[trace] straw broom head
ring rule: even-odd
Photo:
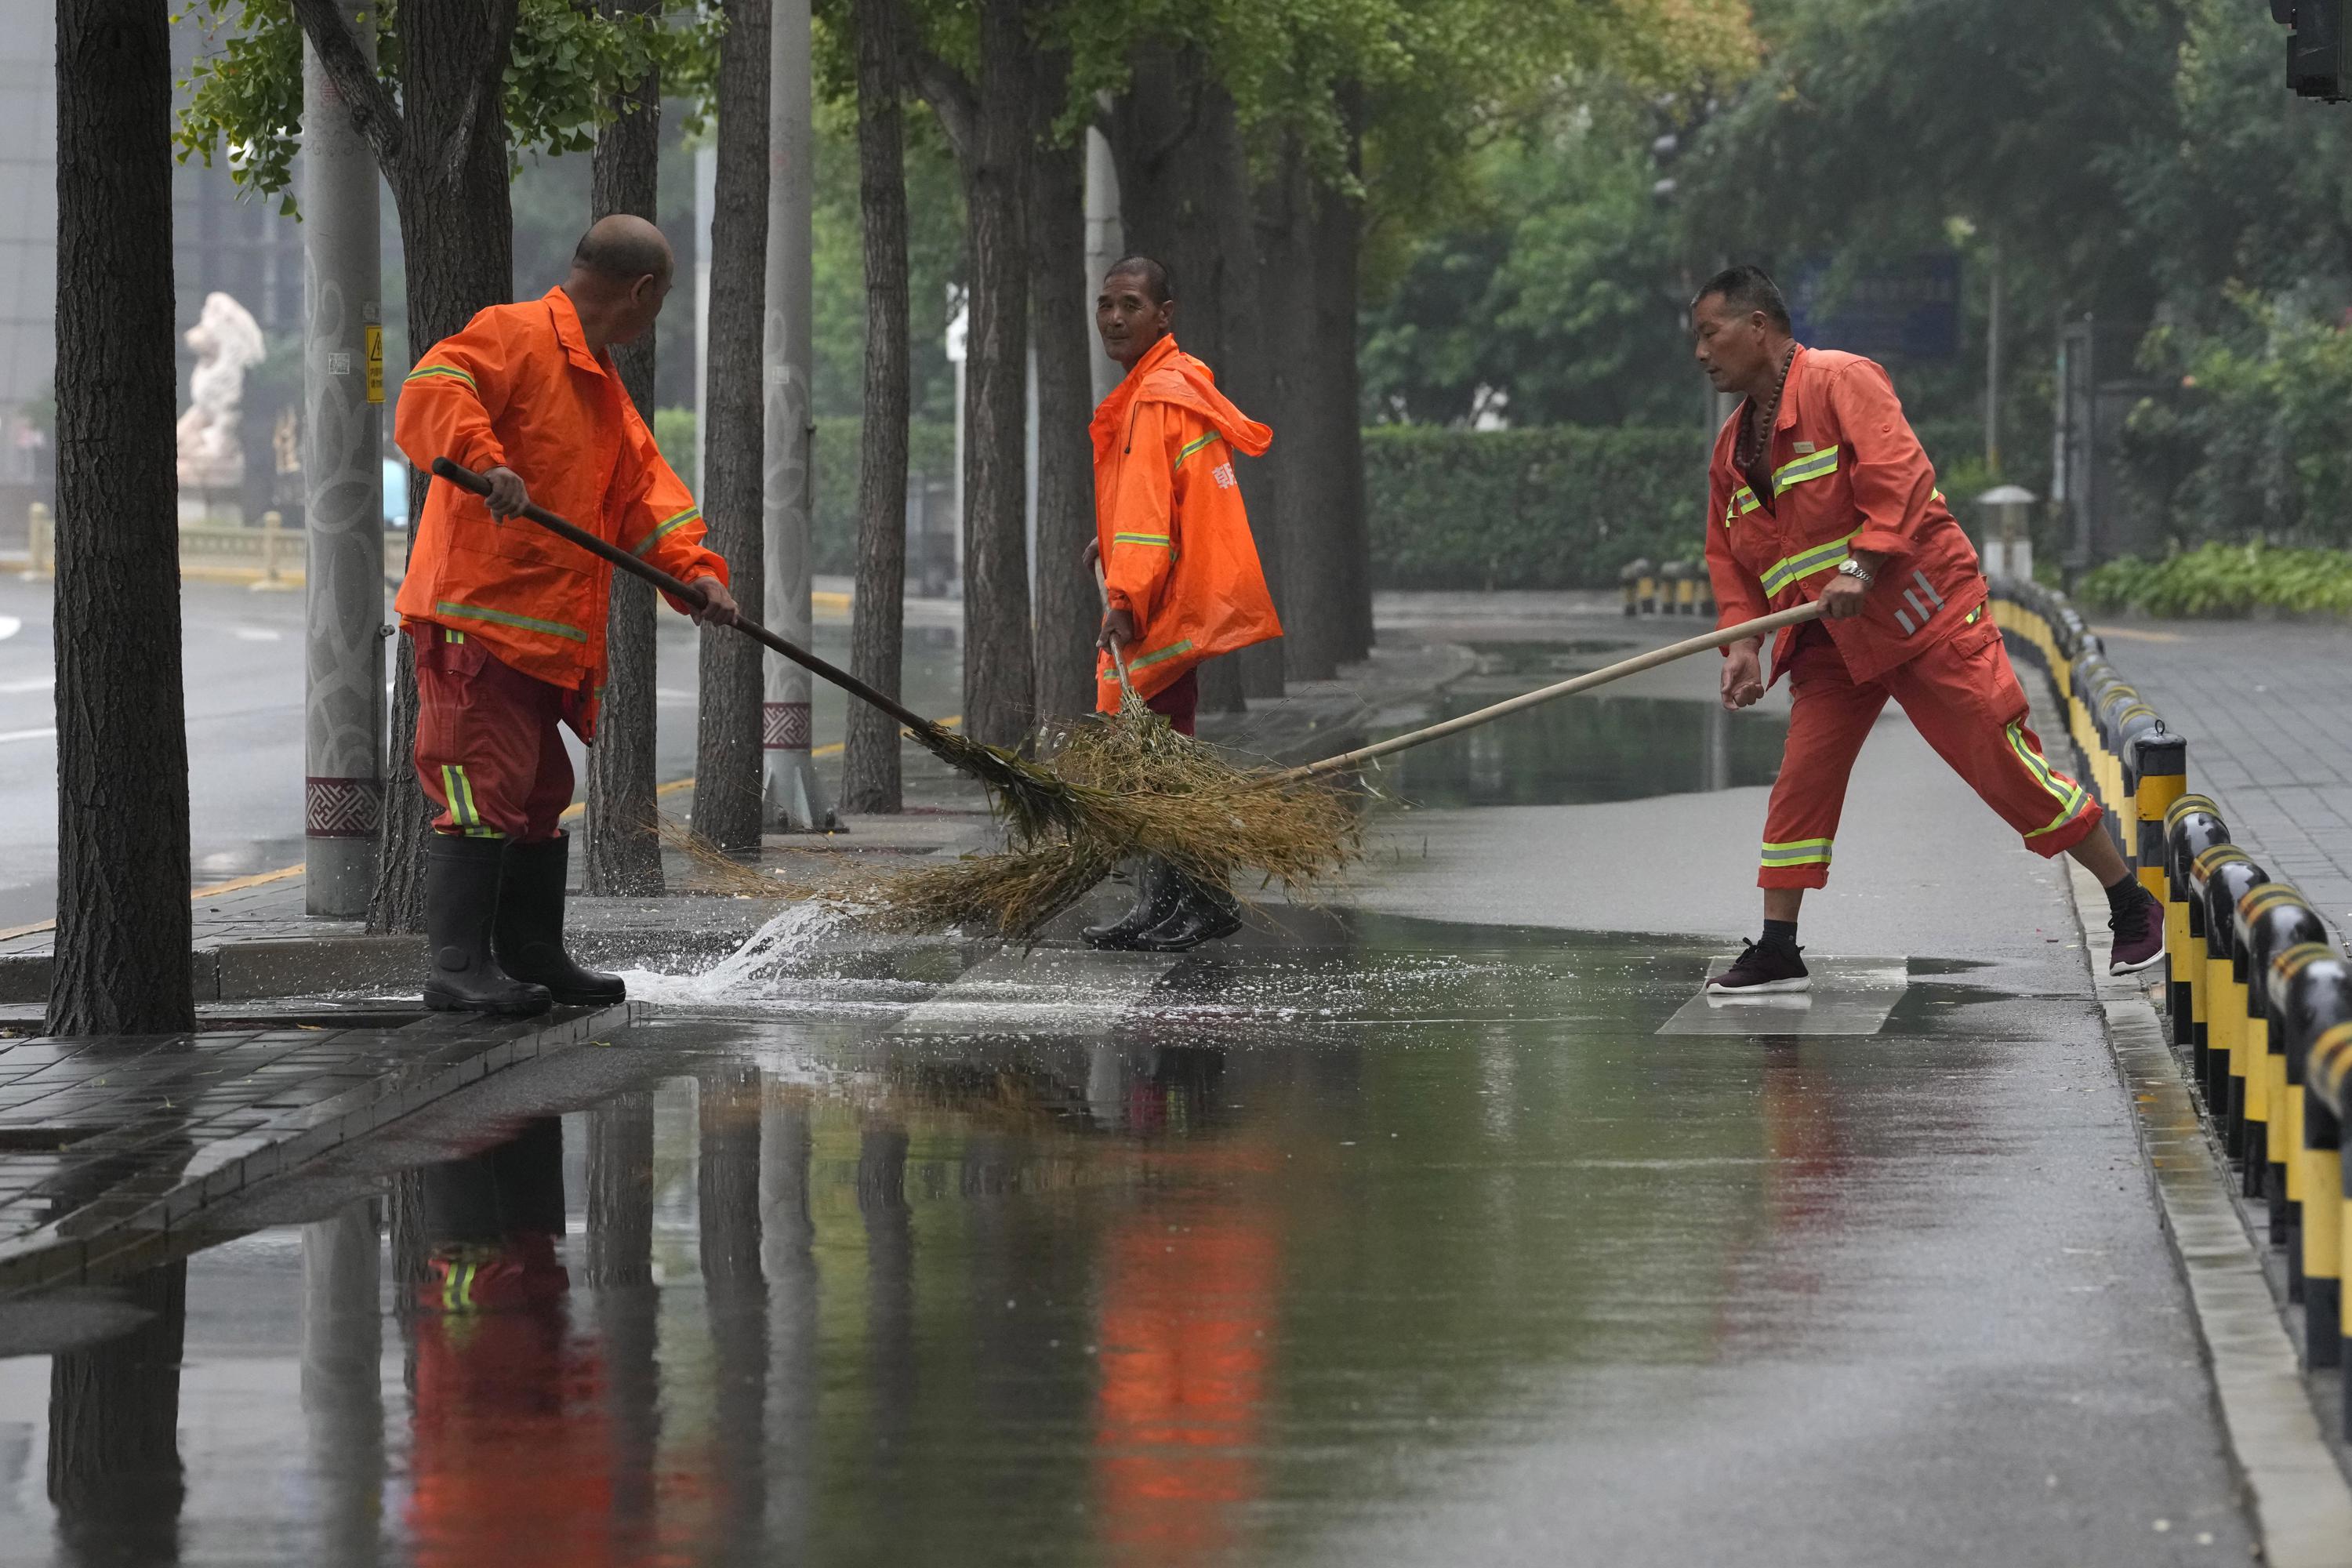
[[[1159,855],[1188,877],[1227,887],[1250,871],[1296,895],[1311,892],[1360,856],[1361,831],[1356,794],[1328,778],[1288,779],[1264,769],[1237,767],[1214,749],[1175,732],[1166,721],[1132,700],[1107,721],[1083,722],[1070,730],[1045,776],[1066,787],[1077,809],[1054,812],[1025,837],[1016,827],[1012,849],[900,873],[872,889],[868,905],[877,922],[896,931],[971,926],[1014,939],[1030,937],[1134,853]]]

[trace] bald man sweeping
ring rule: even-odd
[[[706,528],[691,494],[665,461],[614,372],[608,349],[640,336],[657,316],[673,280],[674,258],[659,230],[640,218],[616,215],[595,223],[579,243],[567,279],[538,300],[488,309],[421,356],[401,388],[394,439],[420,469],[445,456],[490,479],[487,499],[441,480],[429,489],[396,606],[414,647],[421,702],[414,762],[421,785],[438,810],[427,861],[428,1007],[511,1014],[623,999],[622,980],[575,964],[562,942],[569,841],[558,825],[574,785],[559,724],[592,742],[604,674],[610,566],[533,523],[509,521],[533,501],[638,554],[698,591],[697,602],[670,602],[699,622],[733,618],[726,563],[701,544]]]

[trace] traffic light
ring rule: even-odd
[[[2347,61],[2347,0],[2270,0],[2273,19],[2291,29],[2288,47],[2287,85],[2299,96],[2336,103],[2347,100],[2347,80],[2352,80],[2352,61]]]

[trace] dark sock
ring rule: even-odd
[[[2126,875],[2105,889],[2109,901],[2111,915],[2119,918],[2138,906],[2142,890],[2135,875],[2127,871]]]
[[[1768,945],[1774,944],[1795,948],[1799,922],[1793,921],[1777,921],[1767,919],[1763,923],[1763,942]]]

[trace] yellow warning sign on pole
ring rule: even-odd
[[[367,360],[366,396],[370,404],[380,405],[384,402],[383,351],[382,325],[371,323],[365,326]]]

